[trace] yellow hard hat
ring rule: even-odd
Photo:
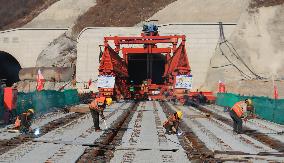
[[[106,98],[106,103],[107,105],[111,105],[112,101],[112,98]]]
[[[28,112],[32,112],[30,113],[34,114],[34,109],[28,109]]]
[[[182,119],[182,115],[183,115],[182,111],[177,111],[177,115],[179,119]]]
[[[252,100],[250,99],[246,99],[245,101],[247,104],[248,105],[252,105]]]

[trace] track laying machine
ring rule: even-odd
[[[100,61],[98,82],[99,92],[100,94],[117,99],[128,99],[133,98],[137,99],[141,98],[154,99],[170,99],[174,98],[183,101],[186,96],[189,96],[192,80],[191,71],[185,46],[186,40],[186,35],[173,35],[163,36],[159,35],[157,26],[153,24],[143,25],[141,36],[136,36],[126,37],[116,36],[104,37],[104,48],[100,56]]]

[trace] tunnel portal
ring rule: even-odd
[[[21,68],[21,67],[18,61],[10,54],[6,52],[2,51],[0,51],[0,80],[3,79],[7,86],[12,86],[14,83],[19,81],[19,72]]]
[[[163,84],[164,82],[163,76],[165,69],[165,56],[161,54],[129,54],[128,57],[128,66],[129,80],[134,82],[132,83],[137,84],[142,84],[143,80],[150,79],[152,80],[152,83],[157,84]]]

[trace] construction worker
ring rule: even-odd
[[[34,115],[34,110],[32,109],[28,109],[28,110],[17,117],[14,125],[14,129],[18,130],[22,133],[27,133],[32,131],[31,124],[32,124],[32,120]]]
[[[180,111],[178,111],[176,112],[168,117],[168,118],[163,124],[163,126],[166,130],[166,134],[174,134],[172,133],[176,134],[178,131],[179,124],[182,118],[183,113]]]
[[[105,118],[103,114],[103,110],[105,109],[107,102],[105,97],[104,96],[100,96],[98,95],[89,105],[90,111],[92,116],[95,129],[96,132],[100,132],[101,130],[99,126],[99,116],[101,113],[101,118],[104,119],[105,119]]]
[[[246,118],[246,114],[245,114],[247,110],[248,106],[253,106],[252,104],[252,100],[250,99],[245,99],[244,101],[240,101],[234,104],[234,106],[230,109],[229,113],[233,121],[233,132],[239,134],[243,133],[242,132],[242,125],[243,121],[244,120],[241,120]]]

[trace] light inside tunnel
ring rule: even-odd
[[[12,86],[13,84],[14,83],[19,81],[19,72],[21,68],[21,67],[18,61],[10,54],[3,51],[0,51],[0,79],[5,79],[6,81],[6,85],[8,86]]]
[[[134,84],[142,84],[143,80],[150,79],[152,80],[152,83],[157,84],[163,84],[164,80],[162,76],[165,70],[165,56],[161,54],[128,54],[128,65],[129,81],[133,81]]]

